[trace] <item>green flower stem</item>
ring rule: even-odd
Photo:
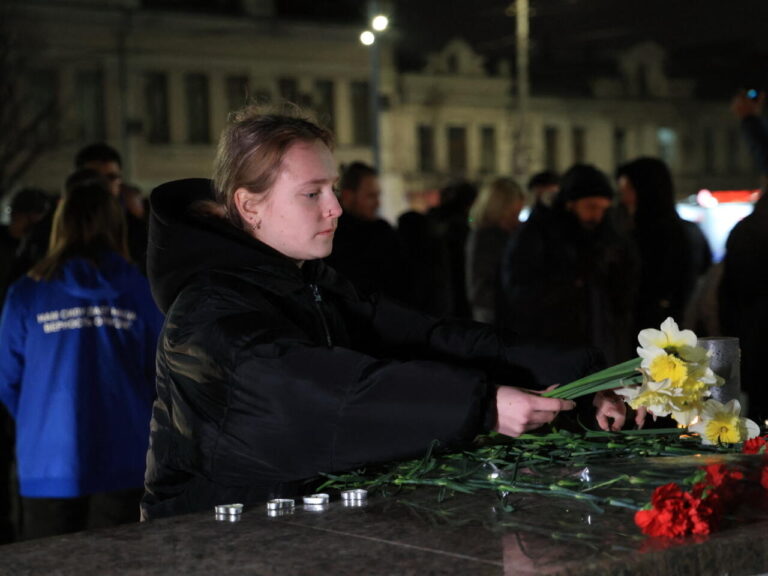
[[[635,358],[595,373],[544,393],[543,396],[567,399],[572,399],[605,390],[636,384],[642,382],[642,377],[638,372],[641,362],[641,358]]]
[[[583,492],[587,492],[598,489],[615,484],[619,482],[625,481],[629,481],[630,479],[629,475],[623,474],[615,478],[596,484],[584,489]]]

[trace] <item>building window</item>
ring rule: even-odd
[[[145,91],[146,123],[145,132],[148,143],[170,143],[170,130],[167,74],[157,72],[150,72],[145,75]]]
[[[206,144],[210,143],[210,117],[209,84],[207,76],[203,74],[192,73],[185,76],[185,86],[187,113],[188,142],[192,144]]]
[[[298,83],[295,78],[286,77],[278,78],[278,92],[281,98],[292,103],[299,104],[299,96]]]
[[[431,173],[435,171],[435,162],[434,131],[431,125],[419,125],[417,129],[417,141],[419,156],[419,171],[423,173]]]
[[[103,73],[99,70],[84,70],[76,73],[75,84],[76,99],[78,110],[78,137],[81,142],[92,142],[106,140],[105,102]]]
[[[497,144],[496,131],[494,126],[482,126],[480,129],[480,171],[483,173],[495,173],[497,170]]]
[[[370,103],[370,92],[369,83],[364,81],[353,81],[350,86],[352,110],[353,132],[353,143],[357,145],[369,145],[372,141],[372,133]]]
[[[649,96],[650,94],[648,79],[648,69],[646,65],[641,64],[637,66],[636,75],[636,95],[642,98]]]
[[[243,75],[238,75],[234,76],[228,76],[225,81],[225,85],[227,108],[227,114],[240,109],[247,105],[251,97],[248,77]]]
[[[451,173],[462,174],[466,172],[467,168],[467,147],[466,128],[457,126],[448,127],[447,133],[448,141],[448,168]]]
[[[249,98],[249,102],[254,102],[254,103],[263,105],[268,104],[272,101],[272,93],[267,89],[261,88],[254,91],[251,98]]]
[[[38,137],[50,143],[58,141],[59,134],[58,117],[58,106],[59,82],[57,72],[53,70],[35,70],[29,73],[30,97],[30,111],[38,120],[35,130]]]
[[[335,100],[335,91],[333,81],[320,79],[315,82],[315,96],[313,106],[318,115],[320,120],[326,127],[335,132],[335,120],[334,116]]]
[[[677,134],[673,129],[666,127],[662,127],[657,130],[657,137],[659,156],[670,168],[676,165],[677,145]]]
[[[559,166],[559,135],[558,128],[554,126],[546,126],[544,129],[544,152],[545,156],[544,160],[546,169],[550,170],[557,171]]]
[[[703,172],[711,174],[715,172],[715,138],[714,129],[710,127],[704,129],[703,140]]]
[[[613,133],[613,142],[612,144],[614,165],[618,166],[624,163],[627,158],[626,139],[626,131],[622,128],[614,128]]]
[[[449,54],[446,61],[448,73],[455,74],[459,72],[459,65],[458,58],[456,54]]]
[[[582,127],[573,127],[571,135],[572,137],[573,163],[585,163],[587,155],[586,152],[586,130]]]

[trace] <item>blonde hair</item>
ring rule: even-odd
[[[235,204],[234,194],[237,189],[244,188],[255,194],[261,194],[270,190],[279,174],[285,154],[292,145],[298,142],[313,142],[319,140],[329,147],[333,148],[333,135],[329,130],[319,125],[311,114],[288,102],[277,106],[250,105],[229,115],[229,123],[220,136],[213,168],[213,180],[216,201],[229,221],[238,228],[244,229],[244,224]]]
[[[53,279],[66,261],[76,257],[88,259],[96,266],[105,251],[114,251],[129,260],[126,226],[123,210],[118,201],[109,191],[99,184],[86,184],[66,192],[57,207],[54,214],[48,251],[44,259],[32,268],[29,274],[36,279],[49,281]]]
[[[506,177],[501,177],[494,180],[488,185],[483,188],[478,198],[470,210],[470,220],[473,228],[479,228],[499,226],[508,206],[517,202],[524,204],[526,200],[526,195],[514,179]]]

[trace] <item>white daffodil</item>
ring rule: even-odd
[[[641,368],[651,381],[658,382],[669,380],[672,386],[679,388],[689,379],[689,365],[679,357],[674,354],[667,353],[663,348],[656,346],[649,346],[645,348],[638,348],[638,353],[642,359]]]
[[[740,403],[736,400],[732,400],[724,405],[713,399],[709,399],[704,403],[699,422],[688,427],[689,431],[697,433],[701,436],[702,444],[709,445],[725,443],[729,444],[742,442],[758,436],[760,432],[758,425],[750,419],[740,417]]]
[[[685,410],[679,411],[673,411],[671,414],[672,418],[680,425],[690,429],[690,426],[696,422],[698,422],[701,416],[701,406],[694,406]]]
[[[646,381],[642,385],[620,388],[613,391],[623,397],[630,406],[635,409],[641,406],[645,407],[656,416],[666,416],[675,411],[680,411],[682,408],[676,400],[678,393],[669,380],[664,380],[660,382]]]
[[[680,330],[676,322],[669,316],[661,325],[659,330],[650,328],[642,330],[638,335],[638,341],[642,348],[657,347],[663,349],[689,347],[695,347],[697,343],[697,338],[694,332],[690,330]]]

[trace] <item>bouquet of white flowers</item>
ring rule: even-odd
[[[734,399],[724,405],[713,399],[709,399],[711,386],[722,385],[723,381],[711,370],[709,353],[697,344],[697,337],[692,330],[680,330],[673,318],[667,318],[659,329],[643,329],[638,336],[639,346],[637,350],[639,357],[601,371],[545,393],[545,396],[569,399],[611,389],[635,409],[644,408],[656,416],[669,416],[691,432],[699,433],[704,444],[734,443],[741,442],[759,435],[759,427],[752,421],[740,416],[740,403]]]

